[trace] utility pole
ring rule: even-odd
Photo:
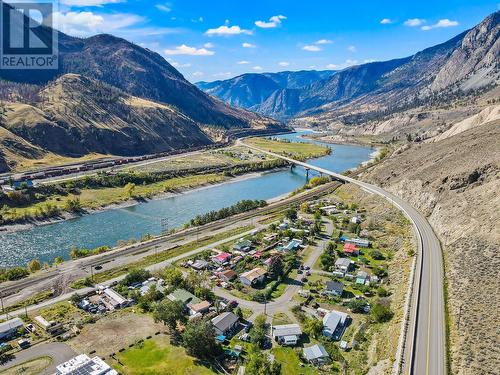
[[[93,265],[90,265],[91,279],[93,281],[94,281],[93,270]]]
[[[2,311],[2,314],[6,315],[5,314],[5,310],[3,300],[3,295],[4,294],[0,295],[0,299]]]
[[[267,315],[267,295],[265,295],[264,298],[265,298],[264,311],[264,315]]]
[[[168,218],[162,218],[161,221],[161,226],[162,234],[165,235],[168,233],[168,227],[169,223],[168,222]]]

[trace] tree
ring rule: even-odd
[[[385,259],[384,255],[378,250],[372,250],[370,254],[373,259],[377,260],[381,260]]]
[[[310,336],[314,338],[318,338],[321,337],[323,329],[323,325],[322,321],[315,318],[308,318],[306,322],[305,323],[304,331]]]
[[[161,300],[163,297],[163,293],[160,292],[156,287],[156,285],[151,285],[151,286],[146,293],[142,296],[139,294],[138,298],[133,298],[138,301],[138,305],[145,311],[150,311],[154,303],[155,302]]]
[[[300,210],[305,213],[309,213],[310,212],[309,208],[309,204],[307,202],[303,202],[300,206]]]
[[[252,342],[256,344],[258,347],[262,348],[266,342],[267,340],[267,332],[266,315],[262,314],[259,314],[255,319],[253,328],[251,331],[250,335]]]
[[[210,320],[202,320],[200,321],[192,321],[188,323],[184,332],[182,335],[183,344],[188,354],[201,359],[210,359],[220,354],[222,350],[221,346],[216,342],[214,329]]]
[[[385,305],[380,302],[378,302],[374,304],[374,305],[371,309],[371,316],[374,321],[378,323],[381,323],[389,321],[393,316],[393,312],[391,311],[390,307]]]
[[[126,197],[132,198],[136,187],[137,186],[133,183],[130,182],[126,184],[124,188],[125,194],[128,196]]]
[[[126,276],[121,283],[125,285],[129,286],[136,283],[141,283],[151,277],[151,273],[147,270],[143,269],[132,269]]]
[[[171,267],[167,267],[162,271],[162,275],[167,285],[172,286],[172,287],[177,288],[183,285],[184,281],[184,280],[182,272],[178,269],[174,267],[170,266]]]
[[[271,260],[269,264],[268,269],[269,277],[272,279],[277,279],[284,274],[284,267],[282,258],[278,255],[275,256],[271,257]]]
[[[366,301],[363,299],[358,298],[354,298],[350,300],[348,304],[349,309],[354,313],[359,313],[363,312],[366,305]]]
[[[27,264],[27,268],[30,273],[32,273],[38,271],[42,268],[40,261],[37,259],[33,259]]]
[[[276,361],[272,362],[269,359],[267,355],[256,348],[250,350],[247,362],[245,368],[246,369],[245,373],[249,375],[281,375],[281,364]]]
[[[285,216],[286,218],[292,221],[295,221],[297,218],[297,210],[294,208],[290,208],[286,210]]]
[[[57,265],[58,265],[64,262],[64,259],[61,257],[59,256],[54,259],[54,264]]]
[[[153,311],[153,316],[156,322],[161,322],[168,327],[172,332],[176,330],[177,322],[185,322],[186,318],[184,314],[184,304],[180,301],[176,301],[164,300],[156,304]]]

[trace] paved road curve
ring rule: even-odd
[[[354,184],[371,193],[379,195],[389,200],[403,212],[412,222],[417,235],[418,247],[417,260],[409,323],[408,332],[402,359],[402,373],[420,375],[444,375],[446,371],[445,314],[444,307],[442,250],[438,239],[424,216],[405,201],[379,187],[306,163],[289,158],[248,145],[239,140],[238,143],[243,144],[248,147],[288,161],[290,162],[332,177],[337,180]]]

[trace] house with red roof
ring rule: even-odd
[[[349,256],[355,255],[359,255],[359,250],[354,244],[350,243],[345,243],[343,248],[343,252],[347,255],[351,255]]]
[[[229,253],[225,252],[221,252],[218,254],[211,258],[216,263],[217,263],[221,265],[224,264],[230,260],[232,255]]]

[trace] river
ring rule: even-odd
[[[303,186],[306,181],[304,169],[296,168],[292,171],[286,170],[264,174],[254,177],[186,192],[182,194],[167,198],[152,200],[125,208],[112,209],[81,216],[73,219],[36,227],[26,230],[0,235],[0,267],[24,265],[29,261],[36,258],[43,262],[52,262],[57,255],[67,259],[70,248],[74,246],[86,248],[93,248],[104,245],[115,246],[119,240],[138,239],[147,233],[160,234],[162,229],[162,219],[166,219],[169,228],[180,227],[196,215],[229,206],[243,199],[269,199],[281,196]],[[338,172],[353,168],[370,159],[374,149],[367,147],[352,145],[328,145],[333,151],[331,155],[308,161],[312,164]],[[296,141],[321,143],[298,137],[308,131],[302,130],[292,134],[279,135],[278,137]]]

